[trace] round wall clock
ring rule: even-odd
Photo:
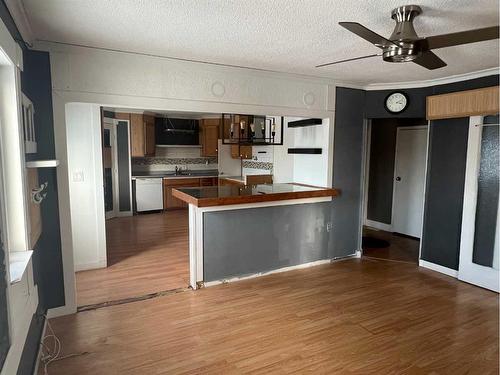
[[[409,103],[409,102],[408,98],[406,94],[402,92],[393,92],[386,97],[385,102],[385,109],[391,113],[400,113],[406,109]]]

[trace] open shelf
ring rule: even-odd
[[[26,162],[26,167],[29,168],[46,168],[57,167],[59,164],[59,160],[53,159],[51,160],[40,160],[30,161]]]
[[[310,118],[308,119],[293,121],[288,122],[288,128],[305,127],[319,125],[323,124],[322,123],[322,119],[318,118]]]
[[[288,148],[288,154],[322,154],[322,148]]]

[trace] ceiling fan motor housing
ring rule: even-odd
[[[396,44],[386,46],[383,52],[383,60],[389,62],[405,62],[414,60],[421,54],[422,50],[419,45],[419,38],[413,26],[413,19],[423,12],[420,7],[416,5],[409,5],[396,8],[391,13],[391,18],[397,22],[395,28],[389,39]]]

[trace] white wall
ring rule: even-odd
[[[80,222],[82,214],[75,212],[69,213],[70,202],[75,200],[71,177],[72,172],[68,162],[70,127],[66,122],[65,108],[68,103],[100,104],[108,107],[146,109],[153,112],[163,110],[214,113],[249,113],[257,115],[266,115],[329,118],[333,119],[334,87],[333,82],[323,79],[190,62],[186,62],[157,57],[48,43],[37,43],[34,47],[50,52],[53,99],[56,154],[61,163],[58,169],[58,186],[64,273],[65,294],[66,306],[49,312],[50,316],[68,314],[76,311],[73,247],[78,246],[81,238],[73,233],[73,221]],[[98,201],[99,206],[94,206],[92,216],[97,217],[103,203]],[[100,237],[96,227],[93,233],[87,232],[88,237]],[[331,176],[331,163],[326,173]],[[100,185],[93,189],[101,189]]]
[[[69,190],[70,188],[71,226],[73,237],[74,267],[75,271],[97,268],[106,267],[105,216],[103,196],[102,157],[100,141],[100,111],[99,106],[90,104],[68,103],[66,107],[66,111],[68,166],[70,177]]]
[[[331,186],[332,179],[329,173],[333,152],[333,126],[329,126],[334,122],[329,118],[323,118],[323,124],[308,127],[288,128],[288,122],[300,120],[305,118],[291,117],[285,117],[284,122],[285,131],[284,146],[274,146],[274,182],[292,182],[327,187]],[[322,148],[322,154],[309,155],[305,154],[288,154],[288,148]]]
[[[329,155],[328,151],[329,143],[329,119],[323,119],[322,125],[318,125],[307,127],[294,128],[291,130],[295,133],[294,140],[295,140],[294,147],[299,148],[322,148],[322,154],[297,154],[293,155],[293,176],[294,182],[319,186],[331,186],[332,181],[328,179],[328,172]]]

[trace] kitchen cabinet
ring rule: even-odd
[[[252,159],[252,146],[248,145],[231,145],[231,157],[237,159]]]
[[[154,156],[155,154],[156,143],[155,134],[155,120],[153,116],[145,114],[140,114],[130,113],[130,125],[131,157],[141,157]]]
[[[218,182],[218,177],[205,177],[203,178],[166,178],[163,180],[164,188],[164,210],[172,209],[187,208],[188,204],[176,198],[172,194],[172,189],[175,188],[189,187],[210,186],[217,186]]]
[[[201,147],[201,156],[206,157],[217,156],[219,133],[220,121],[219,117],[214,119],[203,119],[200,121],[200,125],[199,134]]]

